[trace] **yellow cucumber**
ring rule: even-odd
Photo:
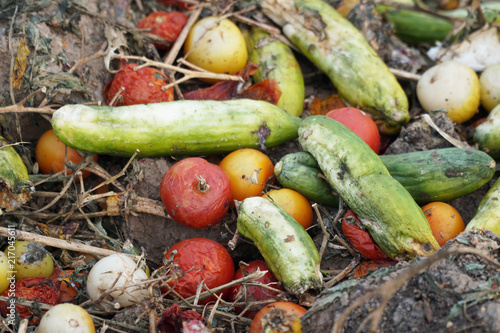
[[[299,296],[308,290],[321,288],[322,282],[322,275],[320,271],[320,259],[318,251],[312,239],[305,229],[290,215],[276,203],[261,197],[251,197],[243,200],[238,208],[237,227],[239,232],[244,236],[252,240],[276,278],[280,281],[288,292]]]
[[[282,27],[283,32],[302,52],[305,56],[328,76],[342,97],[352,106],[357,107],[372,114],[379,125],[381,131],[386,134],[395,134],[409,121],[408,100],[406,95],[396,78],[359,31],[346,19],[341,16],[328,2],[319,0],[261,0],[262,11],[277,24]]]
[[[489,190],[483,198],[479,204],[475,215],[467,225],[465,231],[477,229],[484,229],[489,230],[496,234],[496,235],[500,236],[500,179],[498,179]]]
[[[289,113],[295,116],[300,116],[304,108],[305,90],[305,85],[301,69],[298,62],[289,46],[274,38],[262,29],[255,27],[242,30],[243,34],[245,38],[249,55],[249,61],[257,64],[258,68],[253,76],[254,82],[260,82],[269,78],[276,80],[281,90],[282,94],[276,105],[281,107]]]
[[[267,102],[247,99],[238,99],[226,101],[206,101],[187,100],[117,107],[81,105],[67,105],[57,110],[52,116],[52,126],[57,137],[68,146],[79,150],[101,154],[129,157],[139,150],[139,156],[192,155],[230,152],[242,148],[261,148],[272,147],[297,137],[297,132],[301,119],[289,114],[279,107]]]
[[[314,156],[330,185],[358,216],[361,222],[367,229],[374,240],[388,256],[396,260],[400,260],[433,254],[440,248],[421,209],[404,186],[394,179],[377,154],[357,135],[341,123],[325,116],[310,116],[303,120],[299,128],[299,141],[303,148]]]

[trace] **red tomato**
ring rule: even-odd
[[[165,255],[165,258],[169,259],[173,251],[177,251],[173,258],[173,266],[168,273],[178,275],[178,278],[169,281],[168,285],[185,298],[195,295],[199,284],[203,283],[209,288],[214,288],[230,282],[234,275],[234,264],[230,253],[220,244],[212,240],[204,238],[193,238],[184,240],[172,246]],[[205,304],[217,299],[213,296],[201,301],[200,304]],[[228,292],[226,289],[218,293],[218,295],[223,294],[222,298],[227,298]],[[170,290],[164,286],[162,290],[165,294]]]
[[[198,229],[204,229],[217,224],[221,221],[226,214],[231,204],[232,192],[230,179],[223,169],[217,165],[209,162],[202,158],[196,157],[191,157],[182,160],[173,165],[164,175],[160,187],[160,195],[168,213],[175,221],[185,226]]]
[[[307,311],[307,309],[295,303],[291,302],[276,302],[265,306],[257,313],[252,322],[250,328],[249,333],[263,333],[261,321],[265,314],[273,309],[277,308],[297,315],[301,318]]]
[[[174,91],[173,86],[163,91],[162,87],[170,83],[169,79],[160,71],[154,68],[146,67],[134,70],[139,64],[131,63],[127,64],[123,60],[121,68],[115,75],[113,80],[108,83],[105,88],[106,102],[109,106],[115,95],[120,94],[113,105],[131,105],[153,103],[174,101]]]
[[[74,149],[67,146],[58,139],[52,128],[43,134],[38,141],[35,150],[35,158],[38,164],[41,173],[46,174],[56,173],[64,170],[65,166],[65,158],[70,162],[77,164],[83,161],[83,157]],[[91,172],[84,172],[82,176],[85,178],[89,176]],[[96,154],[92,160],[97,161],[98,157]],[[68,175],[73,172],[67,167]]]
[[[366,258],[372,260],[387,260],[389,259],[379,246],[375,243],[369,233],[365,230],[360,227],[361,225],[360,221],[352,210],[348,210],[345,214],[342,223],[342,231],[344,235],[349,241],[352,246]]]
[[[360,137],[373,149],[375,153],[379,154],[380,148],[380,135],[376,124],[370,116],[364,112],[354,107],[347,107],[330,111],[325,115],[328,117],[337,120],[346,126],[354,132]]]
[[[14,287],[4,291],[1,296],[12,297],[9,293],[13,293],[15,290],[15,296],[18,300],[22,298],[28,301],[32,301],[51,305],[55,305],[59,303],[59,299],[60,293],[59,284],[57,280],[57,275],[59,274],[59,270],[55,269],[54,273],[50,278],[42,277],[34,277],[26,278],[16,281]],[[16,305],[15,308],[21,319],[29,318],[29,326],[38,326],[40,318],[45,311],[39,311],[34,307],[30,307],[23,305]],[[2,300],[0,303],[0,313],[5,317],[12,313],[8,303]]]
[[[147,32],[160,37],[171,43],[175,42],[183,29],[189,18],[186,14],[178,11],[173,11],[169,12],[163,11],[158,11],[150,14],[146,17],[140,20],[137,24],[137,29],[143,29]],[[154,43],[155,47],[159,49],[169,49],[170,45]]]
[[[236,285],[230,289],[229,297],[228,301],[233,302],[238,301],[247,303],[257,301],[263,301],[275,298],[279,295],[279,292],[268,289],[264,287],[254,286],[243,287],[243,285]],[[259,268],[262,271],[268,271],[265,275],[254,281],[275,289],[284,290],[279,284],[279,282],[263,260],[254,260],[245,265],[242,265],[235,273],[233,280],[239,279],[255,271]],[[249,310],[244,313],[244,317],[253,318],[262,307],[262,303],[258,306],[252,306]],[[235,307],[235,311],[239,314],[244,310],[240,307]]]

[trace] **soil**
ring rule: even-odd
[[[334,236],[343,237],[332,221],[341,207],[319,207],[331,238],[320,267],[327,273],[327,279],[339,278],[338,283],[316,295],[311,307],[302,320],[304,332],[332,332],[333,327],[357,301],[373,293],[374,297],[362,301],[350,314],[342,327],[344,332],[370,331],[370,320],[381,310],[378,326],[379,332],[500,332],[499,270],[500,238],[490,232],[468,231],[449,243],[437,254],[443,257],[432,263],[423,258],[380,269],[363,277],[354,277],[354,270],[360,263],[359,257],[351,255]],[[97,54],[108,46],[124,43],[131,54],[145,55],[157,61],[161,56],[146,42],[132,32],[138,19],[159,8],[156,1],[76,1],[53,1],[25,1],[21,4],[7,1],[0,4],[0,67],[3,71],[0,77],[0,106],[8,106],[20,101],[37,89],[43,89],[26,106],[60,105],[82,103],[103,103],[103,88],[112,76],[101,56],[72,69],[80,60]],[[186,238],[204,237],[218,241],[231,251],[235,264],[260,258],[259,252],[252,243],[240,238],[235,249],[231,250],[228,245],[236,230],[236,210],[232,207],[222,222],[215,227],[204,230],[191,229],[178,224],[167,215],[132,212],[118,216],[96,218],[94,222],[112,238],[131,241],[139,252],[143,251],[152,268],[161,264],[165,252],[174,244]],[[393,36],[386,23],[371,19],[369,11],[349,17],[358,26],[381,56],[392,67],[415,72],[432,65],[418,49],[410,48]],[[415,80],[400,79],[410,98],[412,119],[397,136],[384,138],[383,154],[396,154],[454,146],[422,117],[423,112],[415,98]],[[141,197],[162,210],[159,188],[164,172],[180,158],[167,157],[135,159],[117,183],[127,191],[129,198]],[[17,148],[31,175],[38,173],[33,159],[37,138],[50,127],[49,116],[38,113],[0,113],[0,134],[12,142],[25,142]],[[314,98],[326,98],[336,92],[329,79],[298,53],[306,83],[306,108],[302,117],[310,115],[309,106]],[[110,313],[102,317],[129,324],[132,328],[110,325],[123,331],[147,331],[148,319],[143,312],[148,310],[143,305],[119,311],[114,317]],[[456,125],[442,111],[431,115],[432,122],[443,132],[462,144],[470,146],[472,131],[468,124]],[[449,202],[461,213],[465,223],[471,220],[480,201],[498,176],[475,192]],[[68,221],[61,219],[46,220],[28,217],[24,220],[15,215],[2,215],[0,225],[15,222],[21,230],[40,233],[37,222],[62,226]],[[232,321],[218,313],[213,322],[215,332],[246,332],[249,321],[237,319]],[[274,163],[286,154],[302,150],[297,140],[293,140],[265,151]],[[118,174],[129,160],[101,155],[98,164],[111,175]],[[78,222],[79,230],[74,236],[90,244],[97,244],[101,241],[82,220]],[[11,59],[24,44],[32,51],[26,56],[17,58],[16,70],[10,75]],[[60,183],[46,183],[37,188],[38,192],[60,192]],[[324,236],[317,223],[309,232],[319,247]],[[49,202],[41,195],[35,196],[29,208],[35,210]],[[72,204],[70,196],[51,208],[49,212],[57,212]],[[10,93],[9,75],[17,77],[21,84]],[[68,253],[63,253],[69,266],[79,262]],[[214,164],[221,160],[222,155],[204,156]],[[100,180],[92,177],[84,186],[89,188]],[[299,301],[290,295],[284,295],[284,300]],[[470,123],[485,115],[479,113]],[[92,205],[91,209],[98,210],[100,205]],[[269,187],[281,187],[276,182]]]

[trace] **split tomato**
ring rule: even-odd
[[[222,168],[203,159],[198,157],[191,157],[182,160],[173,165],[165,174],[162,179],[160,187],[160,195],[168,213],[175,221],[185,226],[198,229],[204,229],[218,224],[226,214],[231,204],[231,182],[229,177]]]
[[[158,11],[150,14],[137,23],[137,28],[142,29],[147,32],[165,39],[168,44],[162,44],[156,43],[154,44],[157,49],[169,49],[171,44],[176,41],[183,29],[189,18],[186,14],[178,11],[173,11],[169,12],[163,11]]]
[[[227,155],[218,165],[229,175],[232,188],[232,199],[240,201],[248,197],[261,195],[267,183],[271,181],[274,174],[274,165],[268,156],[260,151],[252,148],[244,148],[235,151]]]
[[[377,126],[374,120],[365,112],[353,107],[347,107],[329,111],[326,115],[328,117],[338,121],[345,125],[365,141],[372,149],[375,153],[379,154],[380,150],[380,134]]]
[[[38,141],[35,150],[35,159],[39,166],[40,172],[44,174],[58,173],[65,169],[65,162],[71,162],[75,164],[78,164],[84,160],[83,156],[78,153],[75,149],[68,147],[58,139],[52,128],[43,134]],[[84,172],[82,176],[85,178],[89,176],[91,172]],[[71,174],[73,172],[67,167],[67,174]],[[96,154],[92,160],[97,161],[98,157]]]
[[[245,264],[241,264],[241,266],[234,274],[233,280],[239,279],[259,269],[261,271],[268,271],[263,276],[255,281],[261,284],[263,286],[253,285],[244,287],[243,285],[236,285],[230,289],[229,298],[229,302],[243,302],[248,303],[252,302],[269,300],[275,298],[279,295],[278,291],[273,290],[266,288],[267,286],[274,289],[283,290],[275,276],[270,270],[264,260],[255,260]],[[256,308],[256,305],[250,307],[244,314],[245,317],[252,318],[255,316],[262,306],[262,304]],[[234,310],[238,313],[242,312],[244,308],[236,306]]]
[[[371,260],[387,260],[389,259],[379,246],[375,243],[369,233],[365,230],[361,228],[361,224],[355,213],[351,210],[348,210],[345,214],[342,221],[342,232],[349,241],[352,247],[353,247],[365,257]]]
[[[433,202],[421,207],[427,219],[432,230],[433,234],[440,246],[442,246],[448,241],[454,238],[465,230],[465,225],[459,212],[452,206],[443,202]]]
[[[174,91],[173,87],[166,89],[161,88],[170,83],[166,75],[157,69],[149,67],[145,67],[134,70],[139,64],[133,63],[126,64],[126,61],[122,61],[120,70],[115,75],[112,81],[107,84],[104,90],[106,97],[106,102],[109,106],[114,99],[113,106],[130,105],[143,104],[174,101]]]
[[[165,255],[166,260],[173,259],[173,261],[168,273],[173,277],[168,281],[168,286],[185,298],[195,295],[199,285],[203,284],[211,289],[223,285],[232,281],[234,274],[234,264],[230,253],[219,243],[210,239],[204,238],[193,238],[186,239],[172,246]],[[215,297],[213,296],[201,301],[200,304],[207,304],[208,302],[215,301]],[[216,294],[222,294],[222,298],[227,298],[228,292],[226,289]],[[165,286],[161,289],[165,293],[169,293],[169,288]]]
[[[250,328],[249,333],[263,333],[262,323],[261,321],[265,314],[274,309],[281,309],[289,313],[295,314],[301,318],[307,311],[307,309],[295,303],[291,302],[276,302],[265,306],[259,311],[253,319]]]

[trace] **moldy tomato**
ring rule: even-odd
[[[261,271],[268,271],[262,277],[254,281],[260,283],[264,287],[253,285],[248,286],[236,285],[230,289],[229,298],[229,302],[244,302],[246,303],[258,301],[263,301],[275,298],[279,295],[279,292],[269,289],[264,286],[268,286],[274,289],[283,290],[278,281],[266,264],[264,260],[255,260],[245,264],[241,264],[241,266],[234,274],[233,280],[239,279],[257,270],[257,267]],[[245,312],[243,316],[250,318],[256,317],[255,316],[262,306],[262,303],[258,306],[251,306],[248,311]],[[235,307],[235,310],[239,315],[244,309],[240,307]]]
[[[345,214],[342,221],[342,232],[349,241],[352,246],[366,258],[372,260],[387,260],[389,259],[379,246],[375,243],[369,233],[365,230],[360,227],[361,225],[360,221],[352,210],[348,210]]]
[[[39,166],[40,172],[44,174],[58,173],[65,169],[65,161],[71,162],[75,164],[78,164],[83,161],[83,157],[75,149],[68,147],[58,139],[52,128],[43,134],[38,141],[35,150],[35,159]],[[89,176],[90,172],[83,172],[82,178],[85,178]],[[73,172],[67,167],[67,174],[71,174]],[[96,154],[92,160],[97,161],[98,157]]]
[[[249,148],[244,148],[235,151],[227,155],[218,165],[229,175],[232,188],[232,199],[240,201],[248,197],[261,195],[267,182],[271,180],[274,175],[274,166],[269,157],[260,151]]]
[[[172,277],[168,282],[169,286],[183,297],[186,298],[195,295],[199,284],[202,283],[209,288],[214,288],[223,285],[232,281],[234,274],[234,264],[230,253],[219,243],[210,239],[202,238],[190,238],[182,241],[172,246],[165,255],[166,260],[173,259],[169,272]],[[206,304],[217,299],[213,296],[199,302],[199,304]],[[228,291],[224,290],[216,294],[223,294],[222,297],[227,299]],[[168,286],[161,289],[165,293],[169,292]],[[175,255],[172,254],[176,251]]]
[[[171,43],[175,42],[177,39],[188,20],[188,16],[182,12],[176,11],[167,12],[165,11],[158,11],[150,14],[146,17],[140,20],[137,24],[137,29],[143,29],[147,32],[160,37]],[[155,47],[159,49],[169,49],[170,45],[154,43]]]
[[[160,195],[168,213],[176,222],[188,227],[200,229],[204,229],[217,224],[221,221],[227,212],[231,203],[231,182],[228,175],[217,165],[209,162],[202,158],[196,157],[190,157],[182,160],[173,165],[165,174],[162,179],[160,187]]]
[[[424,214],[428,221],[434,236],[441,247],[449,240],[454,238],[465,230],[465,225],[461,216],[457,210],[452,206],[443,202],[432,202],[422,207]]]
[[[265,314],[274,309],[281,309],[288,312],[295,314],[301,317],[307,312],[307,309],[295,303],[291,302],[276,302],[265,306],[257,313],[252,322],[250,328],[249,333],[262,333],[262,325],[261,321]]]
[[[164,102],[174,101],[174,91],[173,87],[164,90],[162,87],[170,83],[169,79],[160,71],[154,68],[146,67],[134,70],[139,65],[134,63],[126,64],[126,61],[122,61],[120,70],[115,75],[112,81],[107,84],[104,90],[106,97],[106,102],[109,106],[113,99],[118,93],[120,94],[113,106],[130,105]]]
[[[366,142],[372,149],[375,153],[379,154],[380,148],[380,134],[377,126],[374,120],[366,113],[354,107],[347,107],[329,111],[326,116],[342,123],[354,132]]]

